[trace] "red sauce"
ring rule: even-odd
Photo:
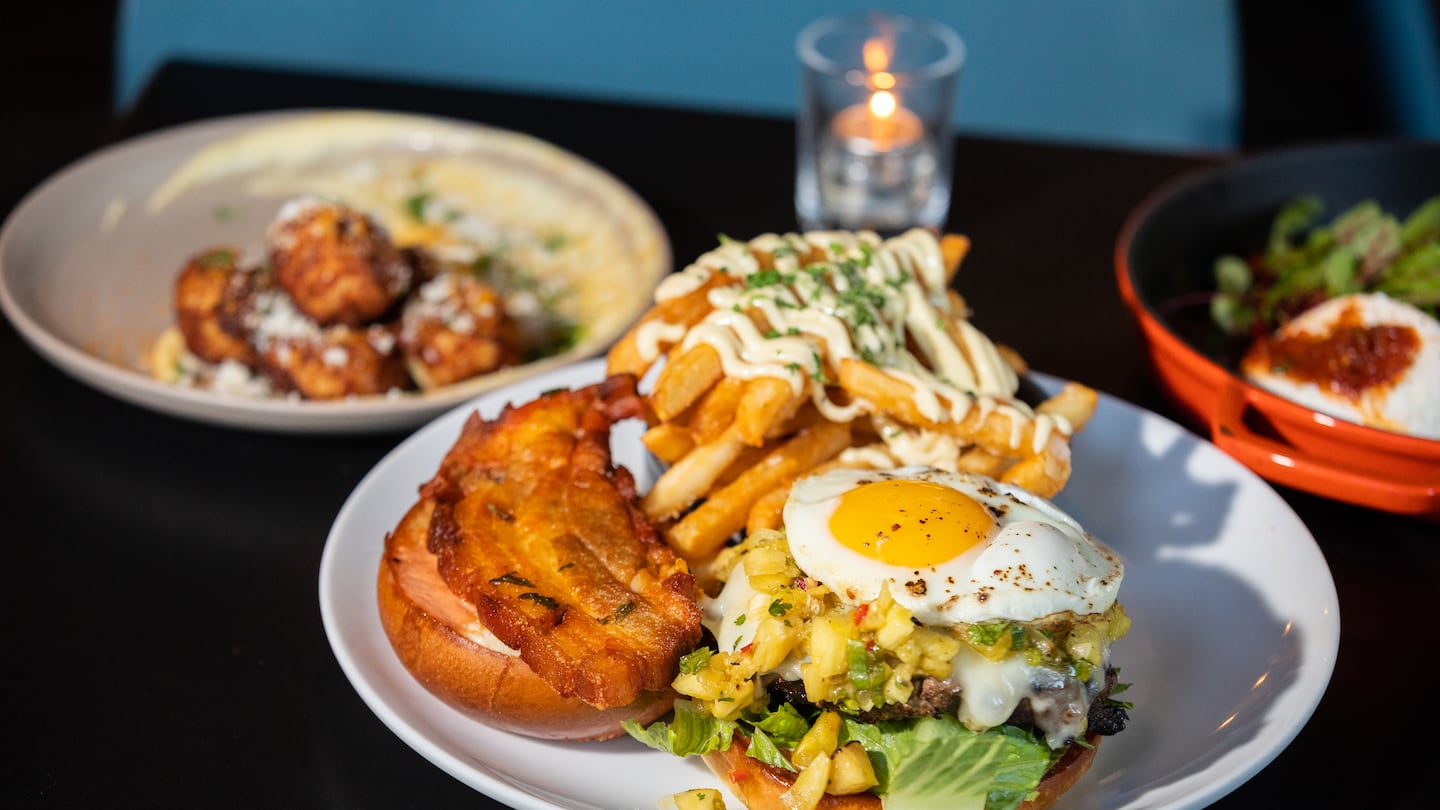
[[[1389,324],[1366,326],[1361,319],[1358,307],[1351,306],[1346,308],[1325,335],[1299,333],[1286,337],[1271,336],[1259,339],[1252,349],[1253,357],[1276,372],[1297,381],[1312,383],[1335,394],[1357,401],[1366,390],[1389,387],[1397,382],[1410,367],[1420,347],[1420,339],[1414,327]]]

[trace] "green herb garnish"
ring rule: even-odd
[[[551,597],[533,592],[521,593],[519,598],[531,601],[541,606],[552,610],[558,607],[558,601]]]

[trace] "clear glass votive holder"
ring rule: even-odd
[[[803,28],[796,41],[802,69],[802,96],[797,117],[797,170],[795,198],[798,224],[805,230],[870,229],[888,235],[916,226],[942,227],[949,210],[954,140],[952,114],[964,51],[963,42],[950,27],[922,18],[871,14],[822,18]]]

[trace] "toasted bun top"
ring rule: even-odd
[[[781,795],[793,785],[794,774],[746,756],[748,740],[737,734],[729,749],[705,754],[703,758],[707,765],[745,805],[750,810],[786,810]],[[1086,735],[1087,746],[1073,745],[1046,773],[1037,788],[1037,796],[1021,805],[1022,810],[1043,810],[1052,806],[1090,768],[1101,739],[1100,735],[1091,733]],[[817,810],[882,810],[881,800],[876,794],[868,793],[844,796],[825,794]]]
[[[630,705],[597,710],[574,697],[562,698],[518,657],[485,647],[475,641],[468,625],[451,626],[457,616],[474,616],[474,609],[445,587],[436,570],[435,556],[425,548],[425,538],[433,503],[424,500],[413,507],[388,539],[378,574],[377,591],[382,625],[400,660],[421,685],[455,709],[495,727],[533,737],[566,740],[606,739],[623,734],[622,721],[631,717],[644,724],[660,718],[673,705],[673,691],[647,692]]]

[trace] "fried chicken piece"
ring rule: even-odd
[[[297,392],[307,399],[320,400],[385,393],[393,389],[405,389],[410,385],[393,326],[382,324],[353,328],[346,325],[322,326],[299,311],[267,272],[249,273],[237,295],[236,319],[254,348],[257,369],[266,375],[278,390]]]
[[[236,328],[233,316],[238,291],[244,284],[238,264],[239,251],[228,247],[215,247],[197,254],[189,260],[176,279],[174,290],[174,301],[177,325],[190,352],[206,362],[218,364],[231,359],[249,366],[255,363],[255,354],[244,332]]]
[[[445,270],[424,284],[406,301],[399,338],[410,373],[422,389],[432,389],[520,362],[523,358],[520,335],[515,323],[506,312],[503,299],[495,289],[469,274]]]
[[[267,240],[278,283],[291,297],[297,308],[321,325],[359,326],[383,317],[410,287],[413,269],[381,225],[363,212],[308,196],[285,203],[267,230]]]
[[[422,497],[436,499],[427,546],[439,556],[439,571],[451,589],[472,601],[483,624],[563,696],[575,696],[595,707],[628,705],[643,692],[668,689],[681,657],[699,643],[701,631],[694,578],[639,511],[634,480],[624,467],[612,467],[608,436],[614,420],[641,416],[643,408],[633,377],[626,374],[580,390],[551,393],[518,408],[508,408],[493,422],[472,416],[435,477],[422,488]]]

